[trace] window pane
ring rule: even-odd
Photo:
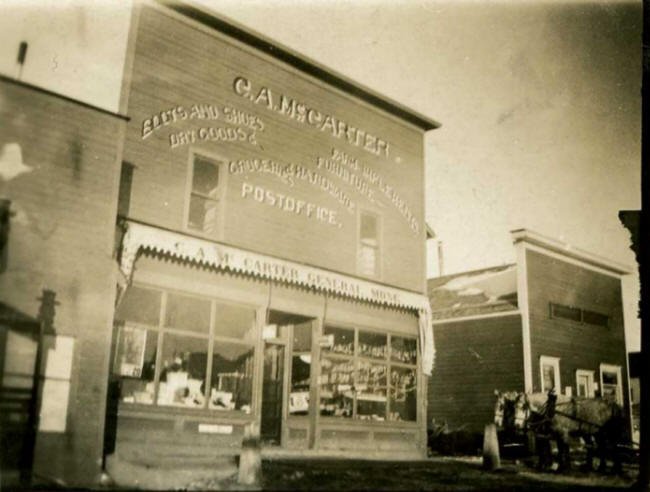
[[[370,246],[365,244],[361,244],[359,250],[359,256],[358,261],[360,274],[365,275],[371,276],[376,274],[377,268],[377,251],[376,247]]]
[[[254,349],[247,345],[228,343],[217,341],[214,345],[210,400],[209,408],[219,410],[239,410],[249,414],[251,410],[252,392],[252,384],[254,368]]]
[[[203,299],[182,295],[169,293],[167,297],[166,316],[166,326],[175,328],[203,333],[209,333],[210,317],[210,301]]]
[[[117,309],[115,319],[122,321],[130,321],[158,326],[159,322],[161,297],[161,292],[156,290],[144,288],[136,286],[129,286]]]
[[[387,336],[385,335],[378,334],[360,331],[359,334],[359,350],[358,354],[362,356],[383,359],[385,359],[387,355]]]
[[[217,303],[216,308],[216,324],[215,335],[240,339],[253,342],[255,338],[255,310],[251,308],[235,305],[223,303]]]
[[[389,416],[389,420],[417,421],[417,410],[416,373],[415,369],[394,367],[391,370],[391,394],[390,405],[391,411]]]
[[[415,338],[411,338],[395,336],[391,336],[391,360],[403,363],[412,364],[416,364],[417,358],[417,342]]]
[[[336,353],[352,355],[354,354],[354,331],[350,329],[337,328],[328,326],[324,327],[324,335],[333,335],[333,345],[323,349]]]
[[[311,355],[305,354],[303,355],[293,355],[292,359],[291,376],[291,388],[289,398],[289,413],[292,415],[307,415],[309,407],[310,369],[311,371]]]
[[[134,327],[122,326],[119,334],[117,351],[113,370],[114,374],[121,376],[121,397],[123,402],[153,404],[155,363],[158,332]]]
[[[616,372],[603,371],[602,375],[602,379],[604,384],[610,384],[617,385],[618,383],[618,376]]]
[[[217,231],[219,206],[219,202],[211,199],[207,199],[197,195],[191,195],[190,200],[190,208],[188,222],[188,227],[192,229],[208,233],[216,233]]]
[[[326,416],[352,417],[352,411],[354,394],[352,389],[354,384],[354,363],[350,360],[338,360],[323,358],[321,362],[320,401],[320,414]]]
[[[189,336],[163,333],[162,366],[159,386],[158,405],[169,405],[193,407],[202,407],[205,401],[204,394],[208,340]]]
[[[579,322],[581,321],[581,310],[577,308],[574,308],[557,304],[551,304],[552,315],[553,317],[565,319],[574,321]]]
[[[380,364],[373,364],[363,361],[359,361],[359,371],[355,388],[357,389],[357,418],[365,420],[385,420],[386,414],[387,374],[387,366]]]
[[[312,334],[312,322],[305,322],[300,324],[296,324],[294,327],[293,350],[295,352],[300,352],[302,351],[311,352]]]
[[[553,365],[543,365],[542,374],[543,372],[543,385],[542,390],[545,392],[555,387],[555,373]]]
[[[209,197],[216,198],[219,184],[219,169],[218,164],[206,158],[199,156],[195,156],[194,161],[193,180],[192,191]]]
[[[378,236],[377,225],[377,218],[373,215],[362,213],[360,218],[361,222],[360,229],[360,237],[362,241],[367,240],[371,240],[376,241]]]
[[[584,323],[586,323],[598,326],[607,327],[609,317],[603,314],[591,311],[583,310],[583,319]]]

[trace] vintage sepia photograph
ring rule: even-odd
[[[7,0],[0,4],[0,490],[489,490],[548,491],[650,490],[648,342],[641,337],[639,264],[641,216],[644,1],[630,0]]]

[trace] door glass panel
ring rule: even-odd
[[[264,352],[263,392],[262,401],[261,435],[263,440],[268,443],[280,445],[281,440],[282,410],[284,368],[284,346],[278,345],[266,344]]]

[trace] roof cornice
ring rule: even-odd
[[[615,261],[575,247],[567,243],[551,238],[530,230],[524,229],[511,230],[511,234],[514,244],[521,243],[527,243],[563,256],[603,269],[620,276],[632,273],[633,268],[628,265]]]
[[[419,128],[423,131],[427,131],[439,128],[442,124],[378,93],[312,60],[305,56],[242,25],[215,12],[192,0],[156,0],[159,4],[164,5],[181,14],[250,46],[326,83]]]

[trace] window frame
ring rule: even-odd
[[[611,316],[600,312],[573,306],[563,304],[555,302],[549,302],[549,317],[552,319],[583,325],[593,326],[608,329],[610,325]],[[555,311],[556,307],[574,310],[578,311],[580,320],[576,320],[569,318],[557,315]],[[593,315],[604,317],[605,324],[586,322],[585,319],[585,313],[589,313]]]
[[[381,280],[383,273],[383,220],[382,215],[370,209],[358,207],[357,218],[356,265],[357,274],[364,277],[377,280]],[[376,221],[376,235],[377,245],[375,246],[365,244],[361,236],[362,222],[363,215],[373,216]],[[361,267],[361,252],[364,247],[369,247],[375,250],[375,270],[373,274],[369,274],[363,271]]]
[[[542,392],[549,391],[544,388],[544,366],[549,365],[553,366],[554,372],[554,387],[556,394],[560,394],[562,390],[561,384],[560,369],[560,358],[558,357],[543,355],[539,356],[540,382],[540,388]]]
[[[617,373],[616,398],[616,403],[622,406],[624,402],[623,397],[623,389],[622,370],[622,366],[613,364],[605,363],[601,363],[599,366],[599,374],[600,394],[601,398],[604,398],[603,385],[603,373],[608,372]]]
[[[576,369],[576,396],[581,397],[582,395],[579,394],[579,383],[580,377],[587,377],[587,394],[583,397],[588,398],[595,398],[595,384],[594,386],[595,378],[595,371],[591,370],[581,369]]]
[[[199,294],[142,282],[133,282],[131,286],[143,289],[158,291],[161,296],[158,321],[156,325],[146,323],[115,319],[114,326],[119,320],[114,358],[111,364],[110,374],[119,379],[130,376],[125,376],[115,373],[115,362],[119,356],[117,349],[120,342],[121,325],[144,329],[154,334],[156,338],[155,367],[153,379],[154,389],[152,403],[125,402],[120,396],[120,405],[125,405],[131,408],[146,409],[156,411],[179,411],[197,413],[214,417],[224,416],[231,417],[249,418],[256,414],[258,403],[256,397],[258,347],[261,334],[259,326],[259,314],[257,306],[218,297]],[[202,340],[207,344],[206,351],[206,374],[204,380],[206,390],[212,387],[212,369],[215,343],[223,342],[249,348],[253,358],[253,367],[251,378],[250,412],[246,412],[242,410],[218,410],[210,407],[210,398],[206,394],[204,403],[199,407],[158,404],[163,360],[163,345],[166,334],[189,337]],[[207,333],[203,333],[175,328],[167,325],[166,321],[168,294],[179,295],[209,301],[210,305],[210,325]],[[248,342],[244,339],[224,336],[217,334],[217,304],[224,304],[249,309],[254,313],[252,324],[253,336]]]
[[[226,196],[228,169],[227,170],[228,160],[225,156],[220,154],[190,147],[189,151],[187,167],[187,176],[184,199],[183,226],[184,230],[192,234],[211,239],[223,239],[226,202]],[[191,202],[194,195],[217,203],[218,208],[217,221],[215,232],[212,233],[190,227]],[[195,169],[194,163],[197,157],[210,161],[216,165],[218,169],[218,173],[217,198],[211,197],[194,192],[193,187],[193,181]]]

